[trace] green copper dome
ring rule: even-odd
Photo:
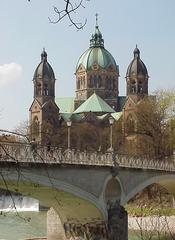
[[[79,59],[77,65],[76,70],[78,70],[79,66],[82,65],[83,65],[86,70],[90,70],[92,66],[96,64],[100,66],[101,68],[106,69],[112,65],[118,72],[118,67],[113,57],[104,47],[104,41],[101,33],[98,26],[96,24],[94,34],[92,34],[92,37],[90,41],[90,48],[83,53]]]

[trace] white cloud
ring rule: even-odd
[[[0,86],[8,85],[10,83],[15,82],[20,79],[20,78],[22,74],[22,66],[16,63],[10,63],[8,64],[0,65]]]

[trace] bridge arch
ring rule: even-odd
[[[117,177],[112,177],[110,174],[106,179],[104,183],[102,195],[103,200],[105,207],[107,203],[110,202],[114,203],[116,201],[120,201],[121,199],[122,194],[123,190],[122,185],[119,178],[116,176]]]
[[[39,200],[42,204],[49,207],[53,207],[59,215],[62,222],[66,222],[70,219],[75,222],[77,221],[88,221],[86,222],[95,221],[104,221],[106,217],[106,213],[104,208],[100,203],[98,198],[96,198],[93,194],[89,193],[78,187],[64,181],[61,181],[53,177],[48,175],[48,177],[39,174],[33,173],[30,171],[25,169],[25,170],[20,169],[19,172],[15,170],[4,169],[3,174],[0,174],[0,188],[7,189],[7,185],[8,186],[8,190],[16,192],[17,191],[22,194],[28,196],[32,197]]]
[[[128,193],[127,195],[123,196],[122,203],[122,205],[124,205],[130,200],[137,194],[141,191],[145,189],[147,187],[155,183],[155,184],[159,184],[161,186],[165,188],[174,196],[175,196],[175,187],[174,189],[175,183],[175,174],[169,174],[165,175],[160,175],[152,177],[150,177],[142,182],[140,184],[138,181],[138,185],[137,185],[132,189]]]

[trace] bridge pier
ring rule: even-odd
[[[47,240],[62,240],[77,239],[81,239],[88,240],[86,239],[102,240],[106,240],[108,239],[108,235],[106,225],[104,222],[79,223],[78,220],[76,223],[70,222],[66,222],[62,224],[58,214],[57,213],[53,208],[50,208],[50,209],[47,214]]]
[[[128,216],[127,212],[124,208],[124,207],[120,205],[118,201],[116,201],[115,204],[111,203],[108,207],[108,239],[111,240],[128,240]]]
[[[64,229],[58,214],[56,212],[53,208],[50,208],[50,210],[48,210],[47,215],[47,240],[65,240],[66,238]]]
[[[106,227],[104,223],[97,223],[93,222],[91,223],[82,224],[80,223],[66,223],[64,224],[66,236],[66,239],[81,239],[88,240],[86,239],[99,240],[107,240],[108,238],[107,231]]]
[[[62,223],[59,217],[59,216],[53,208],[52,208],[48,211],[47,218],[47,240],[62,240],[77,239],[81,239],[88,240],[86,239],[97,240],[128,240],[128,218],[127,213],[123,207],[117,202],[115,204],[111,204],[108,208],[108,219],[107,224],[104,222],[99,222],[81,223],[77,221],[76,223],[70,222],[65,222],[63,225]]]

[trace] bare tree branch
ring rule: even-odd
[[[53,7],[54,12],[57,14],[57,19],[55,20],[51,20],[51,18],[49,18],[49,21],[54,24],[58,23],[59,22],[64,18],[67,17],[70,23],[70,26],[73,26],[78,30],[82,29],[86,24],[87,23],[87,19],[84,20],[84,22],[79,22],[75,21],[73,17],[72,16],[73,13],[76,14],[76,10],[80,8],[85,8],[85,6],[83,4],[85,0],[82,0],[79,1],[77,5],[76,1],[74,4],[72,1],[68,0],[64,0],[65,4],[65,8],[61,10],[54,6]],[[88,0],[86,0],[86,1],[90,1]]]
[[[56,16],[56,20],[54,20],[49,17],[48,18],[50,22],[51,23],[56,24],[62,20],[64,18],[68,18],[69,23],[70,21],[70,26],[74,26],[77,30],[83,29],[83,28],[86,24],[87,23],[87,19],[85,17],[84,21],[77,22],[73,17],[72,14],[76,14],[77,13],[76,10],[78,10],[82,8],[85,8],[84,3],[86,1],[91,1],[89,0],[63,0],[64,2],[64,7],[61,9],[55,6],[53,6],[53,11],[55,12]],[[28,0],[28,2],[31,2],[31,0]]]

